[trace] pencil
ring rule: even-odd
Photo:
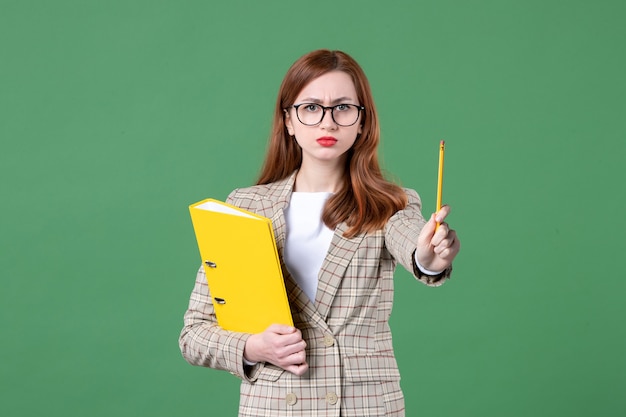
[[[438,179],[437,186],[437,195],[436,208],[436,212],[440,211],[442,204],[442,199],[443,177],[444,160],[445,146],[445,141],[441,140],[440,144],[439,153]],[[438,228],[440,224],[438,221],[436,227]]]

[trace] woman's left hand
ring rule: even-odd
[[[444,222],[450,211],[450,207],[446,205],[441,208],[438,212],[433,214],[420,233],[417,245],[417,258],[420,264],[425,268],[432,271],[443,271],[449,267],[460,249],[460,242],[455,231],[449,228],[448,224]],[[436,226],[439,221],[439,227]]]

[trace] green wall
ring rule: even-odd
[[[0,1],[0,274],[0,416],[178,416],[236,415],[239,382],[228,373],[189,366],[180,356],[177,340],[199,258],[186,206],[205,197],[224,198],[232,188],[252,184],[260,166],[278,85],[290,64],[303,53],[322,47],[348,51],[362,64],[370,79],[381,117],[383,137],[381,159],[392,177],[421,193],[427,215],[435,206],[438,142],[447,140],[445,200],[454,208],[450,220],[464,242],[451,282],[435,290],[414,283],[403,269],[398,271],[392,325],[409,416],[626,416],[626,281],[620,258],[624,256],[626,123],[626,4],[622,1],[331,1],[304,2],[226,1]]]

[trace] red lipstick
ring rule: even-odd
[[[334,145],[337,141],[338,140],[333,137],[329,136],[325,137],[321,137],[316,140],[321,146],[325,147],[329,147]]]

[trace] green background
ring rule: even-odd
[[[0,416],[181,416],[236,415],[239,381],[228,373],[193,367],[182,360],[177,342],[199,258],[186,206],[205,197],[224,198],[232,188],[253,184],[263,158],[276,92],[286,69],[302,54],[320,47],[346,50],[360,62],[371,81],[382,123],[381,161],[391,178],[420,192],[428,215],[435,207],[438,142],[447,140],[445,201],[454,208],[450,220],[464,242],[450,283],[433,290],[414,282],[404,270],[398,270],[392,326],[409,416],[626,416],[626,281],[620,258],[624,256],[626,105],[626,4],[622,1],[311,1],[0,1],[0,175],[1,181]]]

